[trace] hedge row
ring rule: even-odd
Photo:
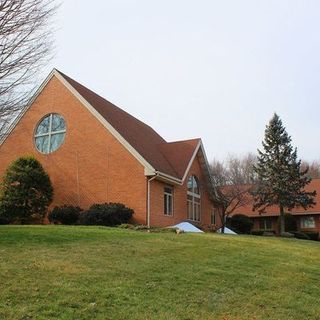
[[[311,240],[316,241],[320,241],[320,233],[318,232],[308,232],[294,231],[290,231],[280,236],[287,237],[294,237],[298,239]],[[274,230],[252,230],[251,233],[253,235],[262,236],[276,234]]]
[[[134,212],[133,210],[120,203],[105,203],[103,204],[95,204],[91,206],[88,210],[82,210],[81,208],[74,206],[64,206],[56,207],[49,213],[48,218],[50,222],[55,224],[76,225],[74,224],[83,225],[91,225],[114,226],[123,224],[129,222]]]

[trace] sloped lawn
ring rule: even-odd
[[[159,234],[97,227],[17,226],[0,226],[0,319],[166,319],[224,319],[286,319],[320,319],[320,245],[316,242],[300,240],[206,234],[201,235],[164,233]]]

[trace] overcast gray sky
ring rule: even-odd
[[[256,151],[261,145],[266,124],[275,112],[279,114],[298,149],[299,157],[309,160],[320,159],[320,35],[320,1],[306,0],[163,0],[159,1],[147,0],[63,0],[57,19],[56,50],[57,54],[50,67],[56,67],[154,128],[168,141],[199,137],[203,140],[209,160],[225,158],[228,153],[243,154]]]

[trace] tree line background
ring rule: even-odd
[[[253,200],[251,196],[247,196],[252,193],[252,187],[260,181],[256,171],[254,169],[258,162],[258,155],[249,152],[241,156],[233,154],[229,154],[226,159],[222,161],[215,159],[211,162],[210,166],[213,182],[216,190],[217,198],[217,203],[219,208],[217,211],[219,217],[222,222],[222,234],[224,232],[226,221],[238,208],[248,205],[253,205]],[[320,160],[316,160],[312,161],[302,160],[300,166],[300,171],[310,179],[320,179]]]

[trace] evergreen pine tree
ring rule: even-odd
[[[17,219],[23,223],[27,222],[32,215],[36,215],[37,217],[41,218],[45,215],[47,208],[51,202],[53,197],[53,190],[49,176],[44,170],[41,164],[34,157],[21,157],[14,161],[6,170],[1,188],[0,201],[0,215],[13,220]]]
[[[266,127],[264,140],[262,143],[263,147],[263,151],[258,150],[258,163],[253,167],[258,177],[257,186],[253,193],[254,199],[253,210],[259,210],[261,213],[266,208],[273,205],[279,206],[280,218],[280,234],[285,232],[285,209],[290,210],[296,207],[301,207],[305,209],[311,207],[315,204],[314,199],[316,192],[308,192],[304,190],[305,186],[309,184],[311,180],[307,175],[308,168],[302,172],[301,167],[301,160],[297,160],[297,149],[292,147],[291,142],[291,138],[287,133],[278,115],[275,114]]]

